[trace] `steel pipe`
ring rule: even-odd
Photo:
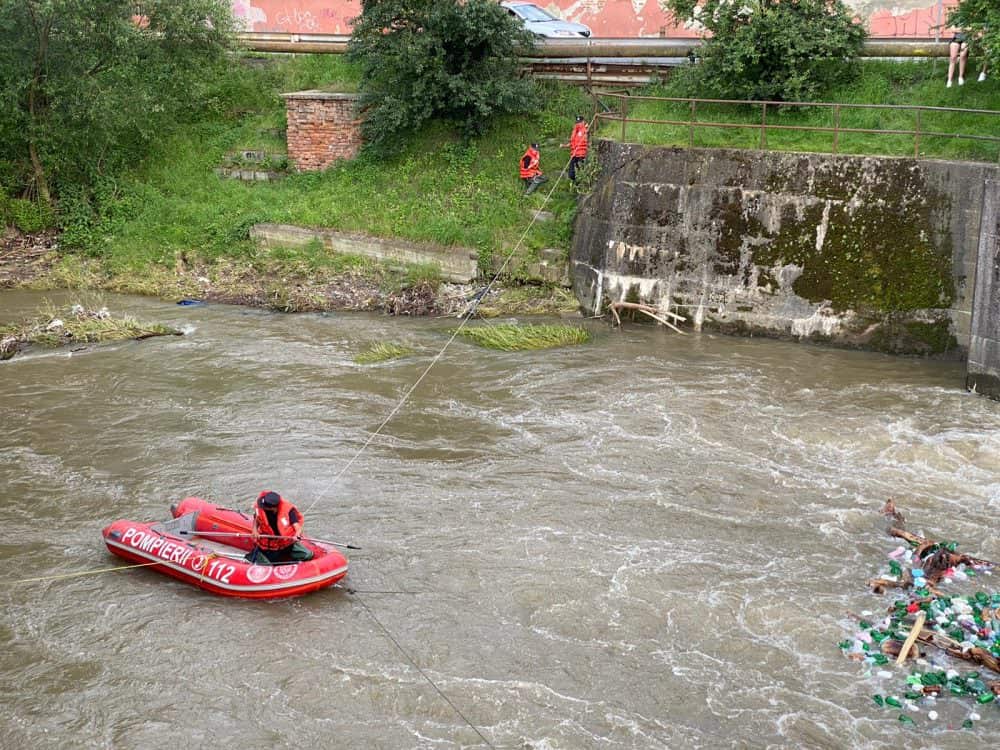
[[[616,58],[686,58],[693,50],[696,55],[701,40],[686,38],[590,38],[586,39],[540,39],[532,56],[545,59],[591,57]],[[238,39],[243,46],[252,51],[343,54],[346,50],[350,35],[255,32],[237,34]],[[948,43],[929,39],[867,39],[861,51],[861,57],[897,58],[918,58],[949,57]]]

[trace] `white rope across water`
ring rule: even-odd
[[[394,407],[348,461],[327,484],[322,491],[303,513],[309,512],[320,500],[324,498],[343,475],[358,459],[402,408],[419,385],[424,380],[471,318],[471,314],[467,312],[456,329]],[[477,726],[471,722],[424,670],[420,668],[416,661],[401,644],[388,628],[383,624],[364,600],[358,596],[358,601],[376,624],[396,648],[450,707],[480,738],[490,749],[495,747],[483,734]],[[548,204],[566,169],[564,168],[554,181],[543,201],[540,209],[535,210],[531,220],[515,244],[507,254],[499,268],[479,295],[480,301],[497,282],[513,256],[522,245],[528,233],[538,220],[539,213]],[[478,304],[478,300],[473,302],[473,306]],[[587,129],[593,124],[593,119]]]
[[[334,476],[303,513],[307,513],[328,494],[331,489],[364,452],[406,403],[412,394],[441,358],[469,321],[471,316],[465,315],[456,329],[427,366],[405,393],[400,400],[348,461]],[[556,178],[544,199],[541,208],[534,211],[532,218],[516,243],[506,255],[500,267],[495,273],[481,293],[481,298],[485,296],[497,282],[515,254],[520,248],[529,232],[538,220],[539,214],[550,201],[566,170],[565,166]],[[593,117],[588,125],[588,130],[594,122]]]

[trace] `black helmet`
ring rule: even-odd
[[[577,115],[576,118],[576,122],[583,122],[585,118],[583,116]]]
[[[281,497],[276,493],[272,491],[265,491],[260,494],[258,498],[258,504],[263,508],[278,508]]]

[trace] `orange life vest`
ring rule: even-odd
[[[268,517],[268,513],[261,505],[261,498],[267,493],[266,491],[259,494],[256,506],[252,534],[255,544],[262,549],[271,551],[284,549],[294,543],[301,532],[304,520],[302,515],[294,505],[279,495],[279,506],[273,510],[278,528],[273,528]],[[292,510],[297,514],[297,521],[293,523],[290,517]]]
[[[520,177],[523,179],[529,179],[541,174],[540,163],[540,155],[538,150],[529,146],[520,160]]]
[[[586,157],[588,152],[588,130],[586,122],[578,122],[574,127],[569,141],[571,157]]]

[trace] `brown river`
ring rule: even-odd
[[[878,511],[893,496],[913,532],[961,541],[960,551],[1000,560],[1000,404],[963,392],[963,365],[706,334],[684,336],[634,323],[617,332],[594,320],[592,344],[542,352],[502,353],[455,340],[404,402],[403,398],[445,345],[457,321],[342,314],[285,315],[227,306],[180,306],[148,299],[109,296],[110,310],[181,327],[187,334],[71,352],[35,350],[0,365],[0,484],[4,489],[0,638],[0,748],[510,748],[521,750],[648,748],[965,748],[1000,744],[1000,705],[972,706],[969,698],[941,698],[934,723],[921,711],[909,728],[870,697],[894,692],[908,672],[850,662],[836,644],[855,631],[849,613],[884,612],[894,595],[875,596],[866,587],[895,546]],[[146,569],[96,572],[122,564],[102,544],[101,529],[114,519],[166,519],[170,503],[192,494],[246,509],[261,489],[275,489],[299,504],[312,535],[359,545],[343,585],[298,599],[259,603],[219,598]],[[411,346],[416,354],[379,365],[357,366],[352,357],[383,339]],[[0,292],[0,320],[12,321],[37,310],[42,294]],[[972,730],[958,728],[972,710],[982,715]],[[370,436],[399,405],[380,435]]]

